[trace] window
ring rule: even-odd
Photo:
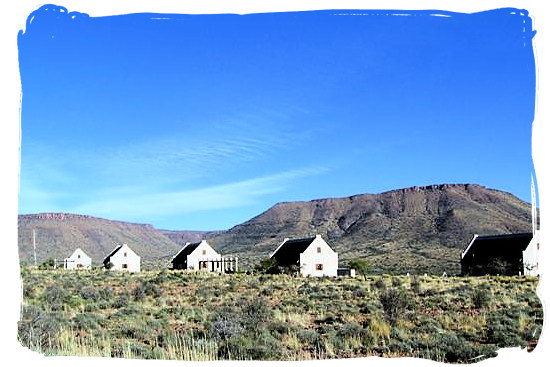
[[[321,253],[321,247],[317,247],[317,253]]]
[[[122,269],[127,269],[128,268],[128,264],[122,264]]]
[[[127,257],[127,253],[125,251],[123,256],[126,257]]]
[[[317,271],[322,271],[323,269],[323,264],[317,264],[316,263],[315,268]]]
[[[79,255],[77,255],[77,257],[79,260],[81,256]]]
[[[206,250],[202,250],[202,255],[206,255]]]

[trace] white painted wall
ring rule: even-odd
[[[83,252],[80,248],[77,248],[69,258],[64,259],[64,269],[70,270],[77,269],[91,269],[91,265],[92,261],[90,257]]]
[[[317,235],[313,242],[308,247],[304,252],[300,254],[300,271],[303,276],[315,276],[319,277],[326,276],[337,276],[338,262],[338,254],[332,250],[328,244],[324,241],[320,235]],[[322,270],[317,269],[317,265],[322,265]]]
[[[199,270],[199,260],[221,260],[221,255],[214,250],[205,240],[202,240],[195,250],[187,256],[187,269],[192,270]],[[221,265],[219,268],[215,269],[215,271],[221,271]],[[209,268],[204,270],[210,270]]]
[[[113,265],[112,270],[123,270],[131,272],[140,272],[140,257],[125,244],[115,253],[115,254],[111,256],[110,261]]]
[[[535,231],[532,239],[527,247],[523,252],[523,257],[524,273],[525,275],[538,276],[538,263],[539,241],[539,232]]]

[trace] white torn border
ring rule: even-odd
[[[2,42],[2,87],[1,110],[4,117],[1,121],[1,130],[2,167],[5,173],[2,177],[2,206],[0,221],[2,232],[2,274],[5,286],[2,305],[0,343],[4,362],[22,365],[31,364],[45,366],[68,366],[76,363],[88,366],[99,364],[113,366],[179,366],[183,365],[210,366],[233,366],[254,365],[285,366],[289,365],[306,366],[349,366],[369,364],[380,366],[444,366],[444,364],[416,358],[392,359],[373,357],[345,360],[308,361],[302,362],[249,362],[235,361],[206,363],[200,362],[129,360],[103,358],[59,357],[45,357],[22,347],[16,339],[21,293],[17,241],[17,212],[20,133],[20,116],[21,92],[17,55],[17,33],[23,29],[30,13],[46,3],[32,0],[20,0],[3,4],[3,19],[0,23]],[[548,144],[550,119],[548,112],[548,87],[550,80],[546,71],[541,65],[548,65],[550,21],[549,11],[543,1],[488,1],[484,0],[444,2],[438,1],[359,1],[335,0],[280,1],[206,0],[195,2],[168,0],[142,1],[81,0],[66,0],[55,3],[71,11],[77,11],[93,17],[134,13],[191,14],[235,13],[240,14],[270,12],[345,9],[397,9],[393,15],[400,15],[399,10],[436,10],[469,13],[507,7],[526,9],[533,20],[533,28],[537,33],[534,39],[534,50],[537,69],[537,88],[535,121],[533,125],[533,156],[538,186],[541,212],[540,251],[540,277],[538,293],[546,310],[543,297],[548,294],[548,286],[545,276],[548,258],[545,208],[549,207],[547,197],[548,179]],[[481,366],[523,365],[544,366],[548,352],[549,338],[545,327],[538,346],[532,353],[516,348],[501,349],[498,356],[474,364]],[[447,16],[434,11],[433,16]]]

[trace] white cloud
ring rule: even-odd
[[[292,185],[294,180],[324,173],[329,169],[322,167],[287,171],[271,175],[236,182],[189,190],[150,193],[144,192],[138,194],[134,188],[130,194],[126,195],[122,194],[123,190],[115,188],[112,195],[107,194],[102,197],[90,199],[87,203],[75,207],[72,212],[130,220],[136,220],[156,216],[166,216],[240,207],[246,206],[254,203],[264,196],[281,191]]]

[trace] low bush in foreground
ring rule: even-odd
[[[537,279],[524,277],[443,278],[439,277],[375,276],[352,278],[304,278],[283,274],[252,275],[154,271],[131,274],[94,271],[71,272],[25,269],[22,273],[24,294],[18,337],[23,345],[46,355],[69,355],[153,359],[206,360],[246,359],[261,360],[295,360],[345,358],[375,355],[388,357],[409,356],[454,363],[468,363],[493,356],[498,348],[533,345],[542,328],[542,306],[535,293]]]

